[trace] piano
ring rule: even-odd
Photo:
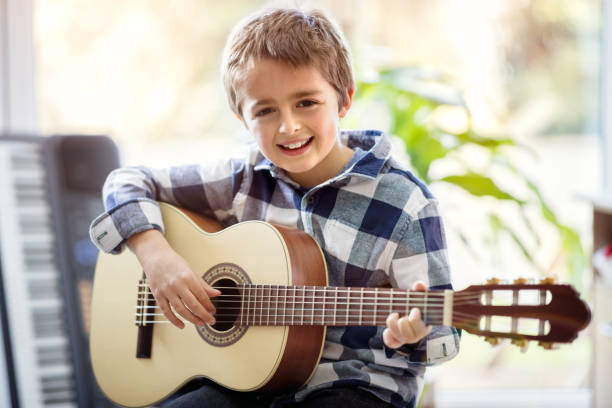
[[[117,148],[108,137],[83,135],[46,137],[28,136],[0,136],[0,407],[25,408],[52,407],[113,407],[96,385],[89,358],[89,306],[97,250],[89,240],[88,229],[91,220],[102,211],[101,189],[107,174],[119,165]]]

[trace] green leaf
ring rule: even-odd
[[[462,188],[471,194],[479,197],[488,196],[503,200],[509,200],[514,201],[522,205],[525,202],[504,191],[500,188],[488,177],[472,172],[470,172],[463,175],[453,175],[444,177],[438,180],[456,185]]]
[[[467,130],[466,132],[460,133],[456,135],[457,139],[463,144],[474,144],[491,149],[495,149],[499,147],[505,145],[514,146],[517,144],[510,138],[499,138],[487,137],[476,134],[473,130]]]

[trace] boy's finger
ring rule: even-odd
[[[411,343],[415,341],[417,337],[415,330],[412,326],[412,322],[409,318],[405,316],[398,321],[398,325],[400,336],[404,341],[406,343]]]
[[[413,308],[408,315],[408,319],[411,323],[411,325],[415,332],[419,337],[423,337],[431,332],[432,326],[426,326],[424,321],[421,318],[421,313],[419,308]]]
[[[403,345],[401,341],[394,337],[390,329],[388,328],[383,331],[383,340],[387,347],[393,348],[397,348]]]
[[[165,317],[175,326],[180,329],[184,329],[184,323],[179,319],[175,316],[170,307],[168,301],[164,298],[160,299],[157,299],[157,302]]]
[[[417,280],[419,281],[415,281],[412,287],[412,290],[415,291],[427,291],[427,287],[423,281]]]
[[[210,322],[212,319],[212,315],[208,312],[206,310],[191,292],[187,292],[181,295],[181,299],[190,311],[195,314],[199,321],[195,324],[203,326],[204,321]]]
[[[213,297],[219,296],[221,293],[221,291],[210,286],[207,282],[203,281],[202,281],[204,285],[204,288],[208,295],[208,296]]]
[[[203,283],[201,287],[198,286],[194,287],[192,292],[201,304],[205,309],[208,314],[212,315],[216,313],[216,309],[209,296],[217,296],[216,292],[221,293],[217,290],[212,288],[205,283]]]
[[[181,298],[175,297],[169,301],[170,305],[173,307],[174,311],[184,318],[188,321],[192,323],[197,325],[201,320],[196,316],[186,307]]]
[[[392,313],[390,314],[389,314],[386,320],[386,325],[389,330],[396,336],[394,337],[398,337],[400,333],[398,328],[398,324],[399,314],[397,313]]]

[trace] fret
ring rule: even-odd
[[[251,325],[255,325],[256,323],[256,312],[257,290],[257,286],[253,284],[250,290],[250,299],[251,319]]]
[[[362,325],[363,323],[363,305],[364,293],[364,289],[365,288],[361,287],[360,294],[360,298],[359,317],[359,325]]]
[[[255,309],[259,314],[259,323],[260,327],[262,325],[263,313],[263,300],[264,302],[263,294],[263,290],[262,285],[257,285],[256,298]],[[258,298],[260,304],[258,307],[257,302]]]
[[[376,326],[377,324],[377,304],[378,298],[377,300],[378,291],[378,287],[374,288],[374,304],[373,321],[373,325]]]
[[[336,324],[337,306],[337,296],[338,298],[337,288],[334,288],[334,309],[333,307],[334,312],[333,319],[333,324],[331,325],[335,326]]]
[[[345,325],[349,325],[350,304],[350,302],[351,289],[347,288],[345,292],[346,300],[345,302],[346,306],[345,305],[346,311],[346,321]]]
[[[410,311],[410,297],[411,293],[412,292],[408,291],[406,293],[407,298],[406,299],[406,307],[405,316],[408,316]]]
[[[251,285],[249,285],[247,286],[249,287],[245,286],[245,292],[247,292],[247,300],[246,304],[247,308],[246,315],[246,325],[249,326],[250,308],[250,299],[251,289]]]
[[[274,326],[277,326],[278,324],[278,304],[279,290],[279,286],[277,285],[275,285],[275,292],[274,298],[275,298],[274,317]]]
[[[312,310],[311,321],[311,325],[314,325],[315,306],[315,299],[316,291],[316,287],[313,286],[312,289],[313,289],[312,300]]]
[[[286,324],[286,304],[287,298],[286,300],[287,292],[287,287],[285,286],[283,286],[284,293],[283,300],[282,305],[283,303],[283,311],[282,318],[283,324]]]
[[[248,308],[249,308],[247,317],[248,316],[247,323],[249,325],[253,325],[255,324],[254,303],[254,296],[253,292],[254,288],[254,285],[250,285],[249,288],[249,295]]]
[[[321,321],[321,325],[323,325],[325,324],[326,314],[326,299],[327,287],[323,287],[323,295],[322,310]]]
[[[269,325],[270,313],[270,306],[271,300],[270,295],[271,289],[271,285],[267,285],[268,287],[268,296],[266,296],[266,286],[265,284],[263,285],[264,299],[267,299],[268,305],[268,306],[266,309],[266,325]],[[263,304],[263,300],[262,298],[262,302]]]
[[[305,298],[305,288],[306,287],[302,286],[302,302],[301,313],[301,317],[300,324],[303,325],[304,321],[304,316]]]
[[[428,291],[425,291],[424,303],[424,307],[423,310],[424,310],[422,318],[423,322],[427,325],[427,321],[426,320],[427,316],[428,300]]]
[[[240,308],[240,326],[243,326],[244,307],[244,286],[243,288],[242,295],[240,298],[241,305]],[[239,292],[240,294],[240,291]]]
[[[292,287],[293,291],[292,298],[292,302],[291,321],[291,325],[294,325],[295,306],[295,302],[296,292],[295,287]]]
[[[393,288],[392,288],[387,291],[387,295],[389,298],[388,305],[388,309],[387,313],[385,313],[382,315],[386,318],[391,312],[392,314],[393,309],[394,293]]]

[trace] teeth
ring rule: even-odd
[[[290,144],[284,145],[282,146],[285,148],[292,149],[296,149],[303,146],[304,145],[309,141],[309,139],[304,141]]]

